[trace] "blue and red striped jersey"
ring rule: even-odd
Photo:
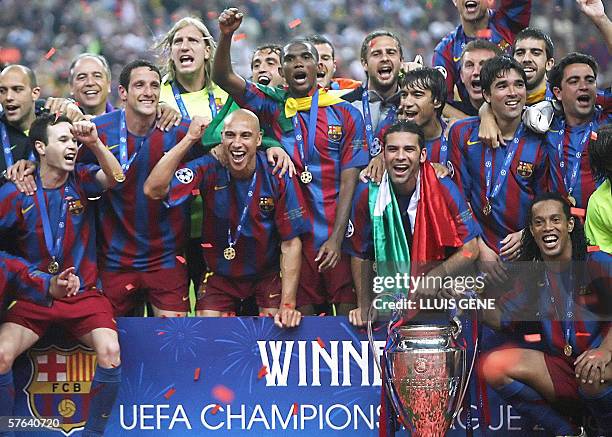
[[[441,149],[443,141],[441,136],[424,142],[427,150],[427,159],[431,162],[437,163],[441,163]],[[398,121],[396,116],[391,122],[381,128],[378,132],[376,136],[381,142],[381,144],[384,144],[384,136],[386,132],[391,126],[394,122]],[[445,135],[447,125],[445,121],[439,118],[442,130],[442,135]],[[450,158],[450,150],[448,149],[450,146],[450,141],[447,143],[446,160],[447,162]]]
[[[256,152],[256,171],[257,175],[249,208],[239,237],[234,247],[237,257],[231,261],[224,258],[223,252],[228,246],[228,228],[234,240],[244,206],[248,199],[247,193],[252,179],[232,179],[227,169],[211,156],[204,156],[188,163],[176,171],[171,183],[168,198],[168,205],[174,207],[191,199],[193,190],[199,190],[204,206],[202,237],[203,256],[209,269],[217,274],[232,277],[248,277],[279,269],[280,243],[310,231],[310,224],[305,215],[304,201],[297,181],[289,178],[287,174],[281,179],[271,173],[272,167],[267,161],[265,152]]]
[[[457,121],[449,131],[449,142],[452,144],[450,158],[454,172],[453,178],[471,204],[475,215],[483,230],[483,239],[490,248],[499,251],[499,242],[509,234],[523,229],[526,224],[527,208],[538,193],[543,192],[548,188],[550,166],[543,142],[543,138],[528,130],[520,137],[516,153],[510,165],[509,172],[504,181],[499,192],[491,201],[492,212],[488,215],[484,214],[483,209],[486,204],[486,196],[485,145],[477,138],[480,121],[476,116]],[[491,187],[495,184],[510,145],[492,149],[492,178]]]
[[[591,121],[577,126],[569,126],[565,124],[562,116],[555,116],[550,129],[546,135],[545,143],[551,166],[560,170],[552,173],[552,189],[566,194],[572,188],[571,196],[576,199],[576,207],[586,209],[589,197],[603,181],[596,181],[593,175],[590,163],[588,148],[591,132],[612,121],[612,109],[604,110],[597,108]],[[572,165],[578,158],[580,162],[579,170],[573,187],[566,186],[564,179],[571,184]],[[559,145],[562,145],[562,162],[559,156]],[[586,143],[582,142],[586,135]],[[578,153],[581,157],[577,158]]]
[[[374,259],[374,251],[371,218],[369,204],[369,183],[360,182],[356,189],[348,232],[343,244],[343,251],[353,256],[364,259]],[[459,237],[464,244],[481,235],[481,229],[474,216],[463,194],[454,182],[448,177],[438,179],[440,191],[451,215],[454,219]],[[407,196],[396,196],[402,216],[404,231],[411,234],[411,227],[407,211],[410,200]],[[457,250],[450,247],[446,257],[450,256]],[[408,238],[409,243],[412,238]]]
[[[586,261],[573,261],[573,271],[554,272],[548,271],[535,281],[530,275],[528,279],[518,280],[513,289],[504,295],[498,305],[502,310],[502,327],[511,327],[516,322],[539,320],[543,344],[546,350],[557,355],[562,355],[566,343],[572,346],[572,360],[586,350],[599,346],[611,327],[610,320],[611,313],[609,291],[612,284],[612,256],[604,252],[591,252]]]
[[[364,122],[360,112],[350,104],[343,102],[325,107],[320,107],[318,111],[314,151],[307,151],[309,133],[307,127],[308,111],[298,112],[299,123],[303,134],[305,161],[300,157],[299,149],[293,130],[283,132],[277,120],[281,112],[281,103],[268,97],[254,84],[248,81],[245,94],[236,99],[240,106],[256,113],[264,127],[267,123],[295,164],[298,175],[305,170],[306,164],[313,177],[312,182],[302,185],[306,201],[308,217],[312,221],[313,249],[318,250],[323,243],[328,240],[332,232],[335,220],[340,187],[341,172],[346,169],[366,166],[370,160],[365,135]],[[305,240],[310,243],[310,238]]]
[[[154,167],[164,154],[178,143],[185,135],[188,129],[188,121],[184,119],[178,127],[172,127],[167,133],[154,128],[144,137],[134,135],[128,132],[127,143],[127,151],[130,158],[137,153],[126,174],[126,180],[105,192],[99,201],[97,214],[99,261],[101,269],[113,271],[154,271],[175,267],[179,261],[176,257],[183,253],[186,242],[189,212],[189,204],[168,210],[160,200],[153,200],[146,197],[143,190],[145,181]],[[119,160],[120,111],[115,111],[92,119],[97,127],[100,138]],[[192,160],[202,153],[201,148],[193,147],[185,160]],[[94,158],[92,154],[87,152],[79,156],[79,160],[88,162]]]
[[[62,250],[56,260],[59,264],[59,272],[74,265],[81,282],[80,290],[84,291],[101,287],[98,278],[96,256],[95,208],[89,199],[100,196],[103,188],[97,182],[95,176],[99,169],[98,165],[88,165],[78,164],[67,181],[68,191],[63,187],[55,189],[43,189],[54,240],[58,229],[64,195],[67,201],[67,210]],[[28,196],[19,192],[13,183],[7,183],[0,188],[0,231],[10,232],[15,236],[18,253],[41,271],[47,271],[52,258],[46,246],[42,220],[37,196]]]
[[[448,102],[453,105],[454,88],[456,84],[461,101],[469,102],[467,91],[460,79],[460,60],[464,47],[471,41],[477,39],[487,39],[496,44],[505,52],[510,54],[511,48],[515,41],[516,34],[528,26],[531,13],[531,0],[502,0],[498,10],[489,10],[488,32],[483,32],[482,37],[467,37],[461,25],[442,39],[435,48],[431,65],[443,67],[446,71],[446,79]]]
[[[5,252],[0,252],[0,313],[2,313],[5,294],[10,292],[10,297],[22,300],[27,300],[40,305],[47,305],[51,303],[52,299],[48,293],[50,282],[52,275],[38,270],[36,267],[22,258],[11,255]]]

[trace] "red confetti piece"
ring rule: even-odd
[[[596,252],[600,251],[600,247],[598,246],[588,246],[587,248],[587,252],[589,253]]]
[[[201,247],[204,248],[211,248],[214,246],[210,243],[201,243]]]
[[[594,141],[596,141],[598,137],[598,133],[594,131],[592,131],[590,135],[590,139]]]
[[[301,23],[301,19],[298,18],[293,20],[288,23],[288,27],[291,29],[293,29],[300,25]]]
[[[191,191],[191,193],[193,196],[197,196],[200,195],[200,191],[199,189],[195,189]]]
[[[462,253],[463,257],[467,258],[471,258],[473,255],[473,253],[471,251],[467,250],[463,250]]]
[[[570,209],[570,213],[573,215],[584,219],[586,215],[586,210],[582,208],[577,208],[573,207],[571,208]]]
[[[591,336],[591,334],[587,332],[577,332],[574,334],[578,337],[587,337]]]
[[[265,317],[265,314],[262,312],[260,312],[259,315],[259,317]]]
[[[267,317],[269,317],[273,318],[274,316],[272,313],[268,312]]]
[[[491,38],[492,32],[490,29],[483,29],[476,32],[477,39],[478,38],[488,39]]]
[[[136,288],[135,287],[134,285],[130,283],[131,284],[127,284],[125,287],[127,291],[130,291]]]
[[[213,11],[208,11],[207,13],[207,17],[212,20],[212,19],[216,19],[218,16],[217,12]]]
[[[218,404],[216,404],[214,408],[211,410],[211,414],[218,414],[216,413],[220,410],[221,406]]]
[[[160,26],[162,22],[162,18],[160,17],[158,17],[154,19],[154,24]]]
[[[200,377],[201,369],[199,367],[195,369],[194,376],[194,381],[198,381]]]
[[[325,314],[327,313],[323,312],[319,314],[319,317],[323,317],[327,315]]]
[[[258,373],[258,379],[262,379],[264,376],[268,374],[267,366],[263,365],[265,366],[262,366]]]
[[[160,336],[165,335],[166,332],[162,331],[159,331],[157,335]]]
[[[325,342],[320,338],[322,337],[317,337],[317,343],[318,343],[320,347],[324,349],[326,346]]]
[[[171,397],[176,393],[176,389],[174,388],[170,388],[164,395],[164,396],[167,400]]]
[[[181,264],[186,264],[186,262],[185,258],[179,255],[177,255],[176,258]]]
[[[222,403],[229,404],[234,400],[235,396],[234,392],[230,389],[223,385],[216,385],[212,390],[212,396]]]
[[[298,404],[299,403],[295,402],[294,401],[292,411],[292,415],[297,415],[298,413]]]
[[[51,47],[47,53],[46,53],[44,57],[46,60],[50,60],[51,57],[56,53],[56,49],[53,47]]]
[[[526,342],[534,343],[541,342],[541,335],[539,334],[527,334],[523,336]]]
[[[244,33],[238,33],[233,36],[233,40],[234,42],[239,41],[245,39],[246,39],[247,35]]]

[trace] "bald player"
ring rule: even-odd
[[[240,302],[254,294],[261,313],[275,315],[275,323],[282,327],[296,327],[301,319],[301,313],[296,310],[296,296],[300,274],[302,245],[300,236],[309,230],[309,222],[305,217],[304,202],[298,185],[285,174],[283,178],[273,175],[273,165],[269,164],[264,152],[258,151],[262,138],[258,119],[250,110],[238,109],[225,118],[221,142],[229,158],[227,169],[209,154],[185,164],[180,164],[194,143],[181,143],[165,154],[155,167],[145,183],[144,190],[147,196],[154,199],[165,199],[170,208],[191,200],[193,190],[199,190],[204,206],[204,217],[202,229],[204,260],[212,273],[201,286],[196,307],[198,315],[214,317],[234,314]]]

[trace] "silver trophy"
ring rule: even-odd
[[[384,382],[390,399],[400,420],[405,427],[411,430],[413,436],[440,437],[444,436],[461,407],[463,397],[466,391],[469,378],[466,360],[466,350],[458,345],[457,339],[462,329],[457,319],[455,324],[446,326],[430,325],[407,325],[391,330],[389,340],[382,357],[385,374]]]

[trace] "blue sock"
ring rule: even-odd
[[[14,405],[15,397],[15,391],[12,370],[7,371],[9,372],[0,375],[0,416],[13,416]],[[0,432],[0,436],[12,436],[15,434],[11,432],[5,432],[7,433]]]
[[[92,386],[90,392],[90,403],[89,414],[83,436],[103,436],[105,428],[119,390],[121,378],[121,366],[113,368],[103,368],[97,365],[95,372]]]
[[[597,423],[602,433],[603,432],[610,432],[612,429],[612,386],[600,393],[594,396],[587,395],[580,389],[579,391],[593,417]]]
[[[515,408],[524,416],[528,418],[533,422],[542,425],[546,430],[554,435],[575,435],[578,429],[567,419],[555,411],[539,393],[524,383],[515,380],[496,391],[504,400]]]

